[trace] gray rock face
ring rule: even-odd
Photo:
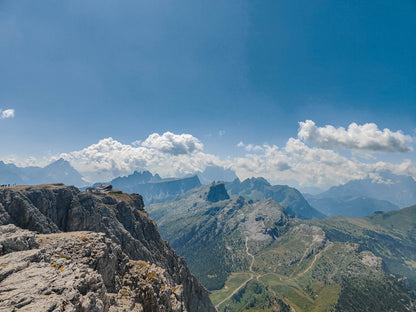
[[[92,231],[96,233],[104,233],[110,241],[120,246],[125,255],[133,260],[145,262],[159,268],[160,277],[166,279],[168,285],[177,285],[174,292],[179,290],[183,299],[181,307],[176,310],[172,308],[162,309],[148,309],[143,305],[143,311],[215,311],[208,297],[208,293],[190,273],[185,263],[166,242],[161,239],[155,224],[148,216],[144,209],[142,197],[136,194],[95,194],[80,192],[75,187],[71,187],[60,185],[46,185],[31,187],[17,187],[0,190],[0,222],[4,224],[12,223],[22,228],[44,234],[78,231]],[[104,285],[107,291],[117,291],[119,287],[112,276],[113,267],[109,265],[110,269],[98,270]],[[134,273],[126,282],[131,292],[139,291],[147,293],[147,288],[142,289]],[[16,249],[9,243],[0,242],[2,250]],[[96,297],[103,302],[103,307],[107,306],[105,297]],[[153,302],[156,298],[152,299],[153,293],[149,290],[148,299]],[[111,259],[104,257],[102,261],[104,267],[109,267],[104,264]],[[100,267],[98,263],[91,266],[96,269]],[[26,243],[35,248],[37,243]],[[102,292],[97,285],[97,294]],[[29,242],[32,234],[27,234]],[[91,295],[92,302],[97,298]],[[155,291],[157,297],[160,291]],[[30,249],[32,253],[37,249]]]
[[[123,253],[120,246],[115,244],[101,233],[87,232],[75,232],[52,234],[36,235],[32,232],[20,229],[12,225],[0,226],[0,240],[9,242],[6,254],[1,257],[0,272],[0,310],[43,311],[185,311],[182,285],[178,285],[165,277],[165,270],[155,265],[142,261],[132,261]],[[27,244],[21,242],[32,242]]]
[[[218,182],[220,183],[213,183],[210,185],[208,193],[206,197],[206,200],[210,202],[216,202],[229,199],[230,198],[226,190],[223,182]]]
[[[266,179],[259,177],[261,178],[253,178],[247,179],[241,182],[238,178],[231,183],[225,183],[226,188],[231,195],[240,195],[248,199],[257,200],[265,200],[269,198],[272,198],[278,202],[281,206],[285,208],[288,214],[299,219],[321,219],[325,217],[325,215],[309,205],[309,204],[297,189],[284,185],[271,185]]]

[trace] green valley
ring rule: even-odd
[[[272,199],[261,201],[248,200],[241,196],[229,197],[222,183],[198,188],[180,196],[174,201],[152,205],[147,209],[158,224],[160,232],[187,262],[192,272],[211,292],[211,299],[219,311],[410,311],[415,308],[410,289],[414,289],[415,259],[415,226],[412,217],[416,209],[410,208],[395,212],[379,213],[366,218],[344,218],[336,217],[320,220],[301,220],[290,217],[279,203]],[[402,225],[398,229],[397,221]]]

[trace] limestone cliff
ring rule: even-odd
[[[120,253],[133,260],[145,262],[149,266],[157,267],[157,275],[166,282],[162,282],[173,289],[171,295],[176,296],[178,302],[167,303],[160,307],[156,303],[164,293],[159,290],[148,292],[147,301],[140,299],[140,295],[132,295],[132,302],[140,304],[145,311],[215,311],[208,297],[208,293],[190,273],[185,263],[167,243],[161,239],[155,224],[148,216],[144,209],[142,197],[136,194],[123,194],[118,193],[96,194],[81,192],[76,188],[60,184],[8,188],[0,190],[0,224],[13,224],[24,229],[44,234],[80,231],[91,231],[97,233],[104,233],[109,242],[115,246],[120,246]],[[141,269],[136,265],[130,268],[118,268],[117,282],[113,277],[112,269],[101,271],[97,269],[97,264],[86,266],[94,269],[103,280],[104,293],[119,294],[123,287],[128,287],[124,293],[137,292],[147,293],[148,288],[142,289],[140,279],[137,275],[132,273],[136,270],[140,276]],[[48,236],[47,241],[50,243],[45,243],[41,235],[35,238],[40,245],[52,247],[58,236]],[[103,303],[101,311],[106,311],[107,307],[111,307],[111,300],[101,294],[99,298]],[[74,250],[64,247],[57,247],[76,254],[79,245],[62,243],[63,246],[73,246]],[[51,252],[35,256],[48,259],[53,256]],[[65,259],[69,261],[74,258],[70,255],[63,253]],[[26,249],[34,251],[40,248],[31,245]],[[151,305],[146,309],[146,301]],[[130,281],[121,283],[120,279]],[[107,261],[104,256],[103,263]]]

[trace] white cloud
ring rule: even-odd
[[[376,179],[383,170],[389,170],[396,174],[400,174],[416,176],[416,166],[409,160],[405,160],[400,163],[396,164],[384,162],[376,162],[372,163],[362,162],[355,158],[350,158],[343,156],[332,150],[307,146],[301,139],[290,138],[282,149],[274,145],[265,145],[263,153],[249,153],[244,156],[230,160],[229,166],[236,171],[237,175],[242,179],[253,177],[263,177],[274,183],[282,183],[293,185],[294,182],[301,186],[317,186],[324,188],[335,185],[342,184],[354,179],[361,179],[369,177]],[[247,147],[241,141],[239,147]]]
[[[413,139],[409,136],[404,134],[400,131],[393,132],[386,128],[381,131],[375,123],[367,123],[363,125],[359,125],[352,123],[349,125],[347,130],[342,127],[336,128],[330,125],[323,127],[317,127],[314,122],[310,120],[299,123],[300,127],[298,133],[298,138],[315,144],[319,147],[329,149],[343,149],[360,151],[373,153],[374,152],[401,153],[412,151],[410,145]]]
[[[177,135],[170,132],[165,132],[162,136],[157,133],[152,134],[142,143],[142,147],[143,146],[156,149],[164,153],[167,153],[175,155],[186,154],[190,154],[197,151],[202,151],[203,145],[198,139],[189,134],[183,134]]]
[[[192,174],[205,168],[207,165],[220,163],[219,159],[212,155],[202,153],[203,144],[199,140],[188,134],[176,135],[168,132],[160,136],[157,134],[152,134],[143,142],[141,146],[137,146],[139,141],[136,141],[131,144],[124,144],[110,137],[101,140],[96,144],[91,145],[81,150],[61,154],[55,158],[63,158],[67,160],[89,180],[94,181],[105,181],[121,175],[126,175],[131,173],[135,170],[149,170],[164,176],[182,176],[188,174]]]
[[[237,145],[237,147],[241,147],[245,148],[246,151],[251,152],[259,152],[264,151],[264,148],[258,145],[249,144],[247,145],[240,141]]]
[[[14,109],[9,109],[2,111],[1,109],[0,112],[0,119],[13,118],[15,116],[15,112]]]
[[[226,133],[226,131],[224,130],[219,130],[218,135],[220,136],[224,136]]]
[[[189,134],[182,134],[178,135],[168,132],[161,135],[156,133],[151,135],[144,141],[136,141],[130,144],[124,144],[112,138],[106,138],[81,150],[57,155],[55,159],[62,157],[67,160],[90,181],[108,181],[115,177],[130,174],[135,170],[147,170],[165,177],[182,176],[202,171],[208,166],[216,165],[234,170],[241,180],[252,177],[263,177],[274,183],[303,186],[318,186],[322,188],[347,182],[352,179],[371,178],[376,179],[383,170],[389,170],[396,174],[411,175],[416,178],[416,165],[410,160],[404,160],[400,163],[391,163],[378,161],[374,158],[362,160],[353,156],[344,156],[331,149],[308,146],[301,138],[290,138],[283,147],[265,144],[262,146],[240,142],[236,145],[245,149],[246,154],[240,157],[230,157],[223,159],[203,151],[203,145],[198,139]]]

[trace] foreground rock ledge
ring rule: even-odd
[[[12,311],[16,309],[23,311],[185,311],[182,285],[170,282],[164,275],[164,269],[148,262],[130,260],[122,251],[119,245],[115,244],[102,233],[86,232],[78,232],[38,235],[30,231],[20,229],[13,225],[0,226],[0,251],[2,255],[0,259],[0,311]]]
[[[0,191],[0,225],[6,225],[0,228],[0,311],[150,311],[171,311],[206,312],[215,311],[206,291],[190,273],[183,259],[161,238],[156,226],[144,210],[142,196],[135,194],[92,194],[80,192],[77,188],[59,184],[8,188]]]

